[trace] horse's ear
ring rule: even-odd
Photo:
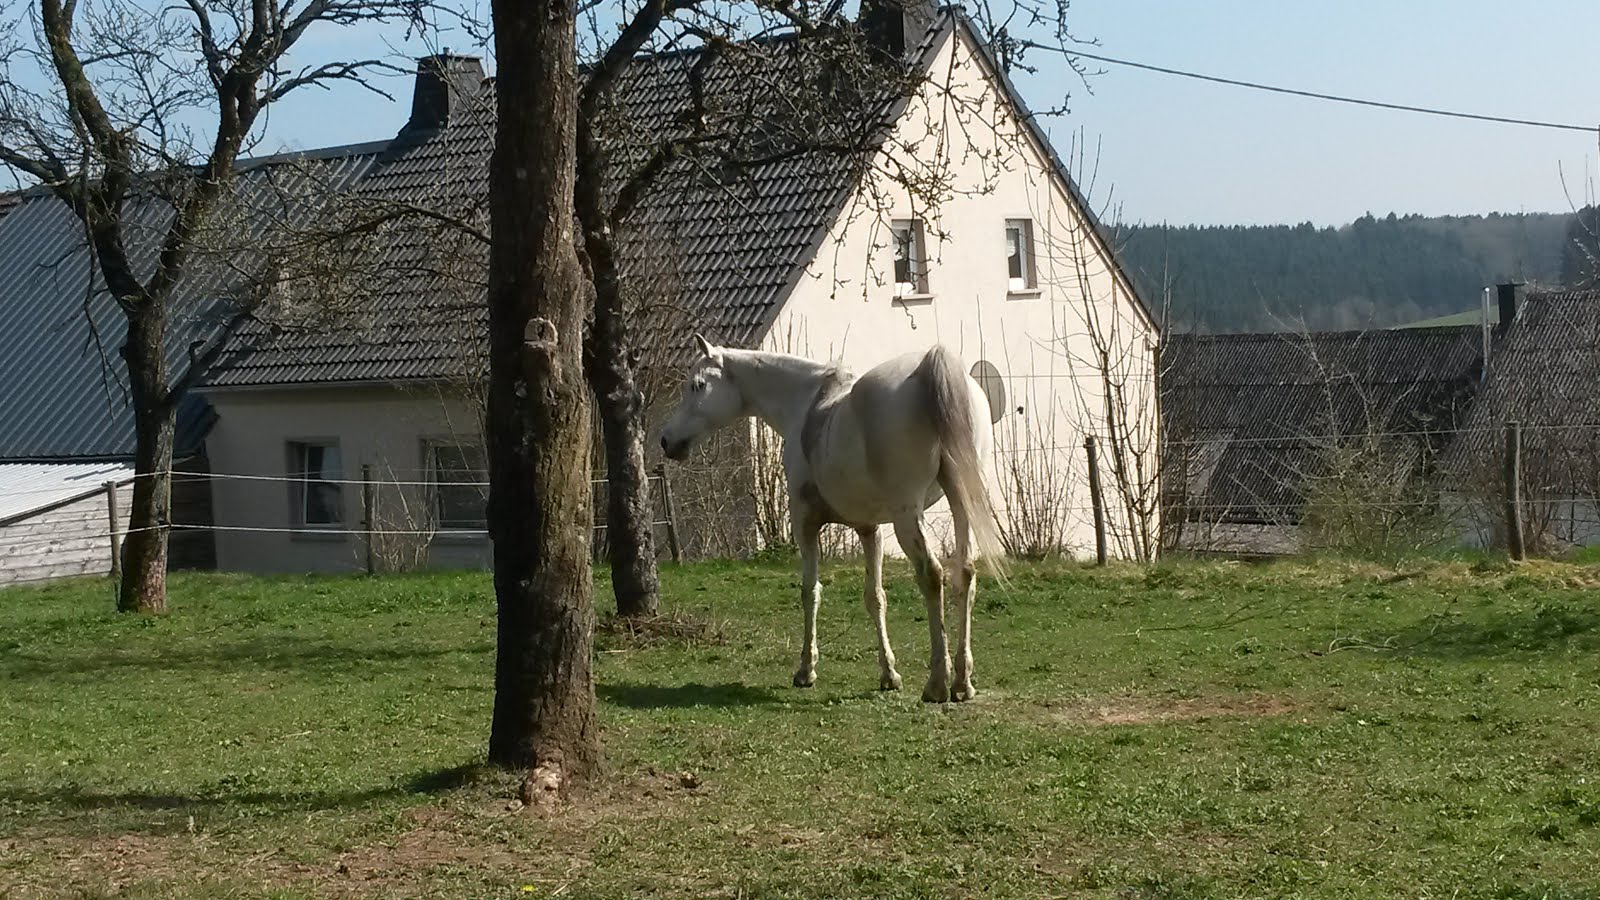
[[[712,358],[715,354],[712,346],[701,334],[697,333],[692,335],[702,355],[707,358]]]

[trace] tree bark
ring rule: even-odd
[[[582,361],[582,333],[590,293],[577,256],[574,220],[576,89],[574,0],[549,0],[541,4],[493,0],[496,51],[503,64],[496,82],[499,113],[490,176],[491,245],[488,300],[490,362],[487,437],[491,482],[488,515],[493,544],[498,631],[494,708],[488,755],[491,763],[528,772],[530,791],[562,794],[595,773],[600,761],[592,669],[594,619],[589,545],[592,516],[590,488],[590,423]]]
[[[175,410],[168,387],[168,368],[164,345],[166,309],[162,303],[145,303],[131,309],[127,316],[128,332],[123,351],[128,370],[135,428],[135,479],[131,498],[129,531],[122,549],[122,576],[118,596],[119,611],[155,614],[166,613],[166,579],[171,507],[171,471],[175,430]]]
[[[654,513],[644,452],[645,414],[642,391],[638,388],[613,232],[603,204],[605,154],[592,133],[592,123],[580,116],[577,126],[577,166],[575,202],[595,292],[594,319],[585,343],[585,368],[601,420],[607,472],[607,538],[613,591],[619,616],[640,617],[655,615],[659,605],[659,581],[653,532]]]

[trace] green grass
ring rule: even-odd
[[[984,583],[974,625],[979,699],[957,707],[920,704],[927,635],[907,573],[891,567],[891,628],[907,690],[881,695],[857,566],[827,569],[818,687],[789,688],[799,630],[791,568],[715,563],[666,570],[666,605],[714,626],[705,640],[600,635],[597,669],[608,774],[592,792],[560,811],[507,810],[514,783],[475,768],[487,736],[494,629],[492,596],[481,573],[379,579],[176,576],[172,614],[157,621],[113,615],[104,581],[0,591],[0,895],[135,896],[1018,896],[1600,896],[1600,568],[1482,561],[1379,566],[1337,561],[1264,566],[1188,563],[1141,569],[1020,566],[1008,591]]]

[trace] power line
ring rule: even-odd
[[[1104,63],[1123,66],[1170,75],[1269,92],[1384,109],[1487,122],[1593,133],[1600,133],[1600,126],[1571,124],[1496,116],[1385,102],[1296,89],[1216,76],[1181,70],[1075,50],[1061,51],[1072,57],[1081,57]]]

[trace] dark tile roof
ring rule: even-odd
[[[1522,423],[1524,454],[1565,452],[1588,460],[1576,464],[1587,471],[1582,477],[1593,478],[1596,448],[1600,445],[1600,290],[1548,291],[1527,294],[1502,338],[1492,346],[1487,379],[1459,438],[1443,460],[1444,468],[1458,478],[1472,476],[1475,466],[1498,466],[1498,454],[1502,452],[1504,426],[1513,420]]]
[[[688,332],[698,329],[719,342],[742,347],[756,343],[848,198],[865,156],[815,152],[742,168],[733,175],[702,172],[687,158],[668,170],[659,183],[668,187],[648,192],[619,237],[620,258],[631,289],[645,288],[644,315],[636,330],[647,364],[677,364],[692,345]],[[355,325],[276,334],[246,334],[237,352],[210,373],[207,384],[218,387],[442,378],[456,374],[482,334],[481,283],[475,293],[453,290],[428,257],[439,250],[422,229],[394,229],[382,247],[384,266],[402,276],[385,280],[362,305]],[[483,92],[438,130],[401,135],[358,188],[358,196],[375,200],[469,210],[485,192],[495,124],[493,82],[485,82]],[[617,84],[615,118],[628,124],[633,146],[625,142],[613,151],[616,171],[639,161],[637,148],[684,129],[691,102],[690,72],[701,55],[691,50],[636,59]],[[789,39],[773,39],[742,53],[725,53],[704,73],[706,102],[729,107],[757,101],[797,63]],[[876,123],[884,116],[881,105],[868,104],[858,111],[840,112]],[[450,254],[473,254],[486,266],[485,249],[470,242],[451,247]],[[923,46],[924,55],[933,45],[936,31]]]
[[[1161,406],[1167,449],[1164,461],[1169,504],[1187,503],[1187,517],[1218,521],[1283,523],[1297,521],[1306,479],[1321,474],[1336,436],[1387,433],[1440,447],[1464,417],[1481,370],[1481,328],[1469,327],[1289,334],[1169,335],[1162,349]]]
[[[124,366],[116,355],[125,336],[125,320],[97,279],[90,285],[90,256],[79,220],[61,201],[38,189],[23,192],[0,224],[0,356],[0,460],[40,460],[130,457],[134,440]],[[175,379],[187,370],[189,345],[214,333],[216,299],[229,289],[224,274],[232,259],[215,266],[200,266],[182,282],[172,308],[166,348]],[[378,146],[369,145],[245,161],[238,185],[242,195],[259,199],[283,162],[308,160],[327,165],[322,170],[336,186],[358,179],[375,158]],[[184,456],[199,449],[213,416],[204,399],[192,394],[178,409],[177,451]],[[156,203],[135,204],[132,234],[150,236],[132,247],[136,266],[148,270],[166,214]]]

